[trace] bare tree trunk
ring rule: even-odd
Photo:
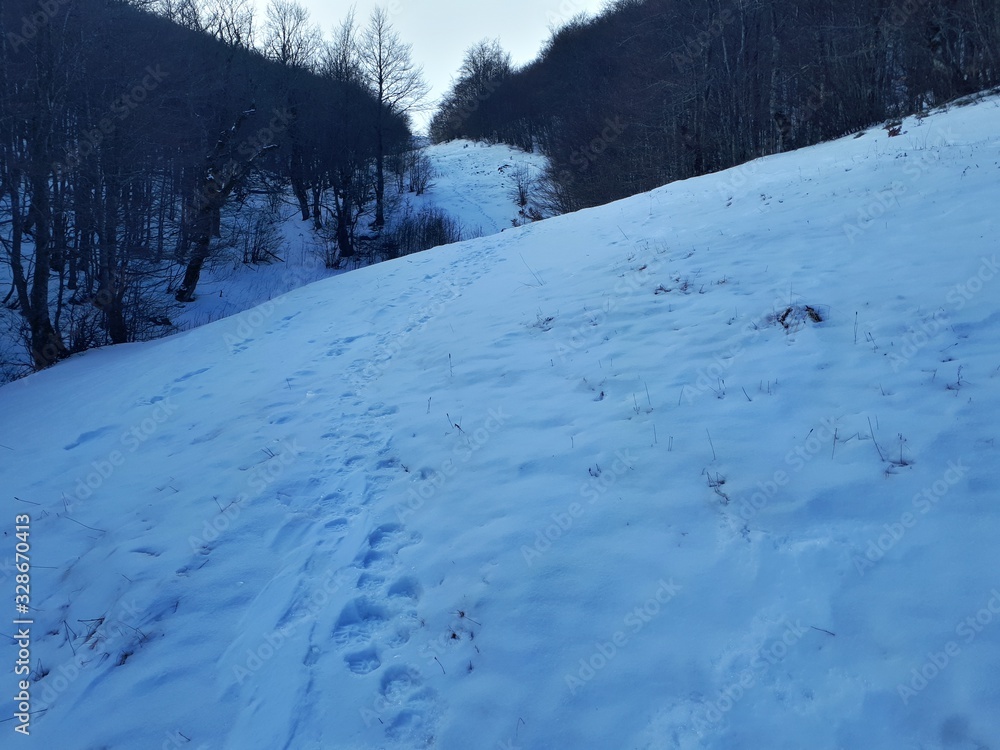
[[[323,229],[322,212],[322,199],[323,189],[321,185],[314,185],[312,189],[313,198],[312,201],[312,216],[314,229],[319,230]]]
[[[219,165],[231,142],[236,136],[245,120],[255,114],[255,110],[246,110],[240,114],[233,126],[221,134],[212,153],[206,159],[205,177],[194,205],[193,233],[194,247],[186,267],[183,280],[175,295],[176,301],[191,303],[205,262],[209,256],[213,230],[220,220],[221,210],[234,190],[246,180],[258,158],[268,151],[275,149],[276,145],[264,145],[241,163],[230,162],[223,171]],[[215,180],[218,174],[220,181]]]
[[[195,238],[191,256],[185,269],[185,273],[182,283],[175,296],[179,302],[190,302],[194,300],[194,292],[200,279],[200,275],[206,260],[209,256],[211,239],[210,234],[199,232]]]
[[[119,264],[118,229],[119,205],[121,190],[116,180],[108,180],[104,186],[105,202],[99,249],[99,287],[93,304],[104,313],[106,329],[109,337],[114,344],[128,343],[129,339],[122,303],[125,289],[120,288],[118,268]]]
[[[385,225],[384,210],[384,197],[385,191],[384,168],[385,157],[384,148],[384,121],[382,108],[380,104],[376,128],[376,212],[374,224],[377,228],[381,228]]]
[[[51,254],[48,218],[48,186],[47,173],[37,168],[31,178],[32,188],[32,199],[27,215],[27,224],[33,227],[35,240],[34,267],[30,282],[26,277],[22,256],[22,242],[24,226],[22,222],[18,182],[13,185],[10,193],[13,218],[13,246],[11,254],[11,266],[23,316],[29,327],[29,346],[33,365],[37,371],[48,367],[69,354],[66,347],[51,322],[49,307],[49,276],[51,269]]]
[[[351,239],[350,226],[351,218],[352,204],[349,192],[349,186],[345,186],[342,201],[338,204],[337,217],[337,238],[340,257],[354,257],[355,251]]]
[[[292,156],[290,168],[290,180],[293,192],[298,202],[303,221],[308,221],[310,218],[310,211],[309,202],[305,180],[303,174],[304,171],[299,147],[295,138],[293,136],[292,143]]]
[[[194,300],[194,294],[205,262],[209,256],[215,215],[220,212],[221,206],[225,199],[217,188],[213,178],[207,178],[196,206],[191,235],[193,242],[193,248],[186,266],[183,280],[175,295],[176,300],[182,302],[190,302]]]

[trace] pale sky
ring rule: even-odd
[[[593,15],[604,6],[606,0],[507,0],[480,4],[466,0],[384,0],[378,3],[373,0],[358,0],[355,4],[348,0],[299,0],[328,37],[354,4],[359,27],[365,25],[372,9],[377,5],[385,7],[392,23],[404,42],[412,45],[414,62],[423,66],[425,78],[432,88],[431,100],[436,102],[447,90],[451,80],[461,64],[465,50],[483,38],[499,38],[503,47],[512,54],[515,64],[528,62],[536,56],[541,46],[550,37],[549,28],[560,26],[581,11]],[[415,118],[415,125],[423,127],[430,113]]]

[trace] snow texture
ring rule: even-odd
[[[993,98],[922,119],[908,118],[898,138],[881,129],[668,186],[624,201],[344,274],[280,296],[252,310],[155,342],[96,350],[0,389],[0,472],[8,515],[0,558],[11,590],[14,513],[32,516],[33,716],[30,739],[5,731],[2,747],[85,749],[180,748],[437,748],[846,749],[965,750],[998,746],[1000,579],[997,570],[1000,371],[996,205],[1000,204],[1000,104]],[[480,189],[455,173],[437,183],[456,202]]]

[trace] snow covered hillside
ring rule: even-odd
[[[78,750],[153,748],[714,749],[767,748],[948,750],[996,747],[999,737],[1000,577],[997,569],[1000,366],[996,205],[1000,205],[1000,100],[992,98],[923,119],[907,119],[898,138],[881,129],[663,188],[625,201],[386,263],[310,285],[245,313],[156,342],[94,351],[0,389],[0,472],[7,511],[0,551],[5,590],[14,595],[17,516],[31,564],[29,625],[12,625],[4,694],[31,713],[2,723],[2,747]]]
[[[181,331],[239,314],[302,286],[352,270],[356,264],[333,270],[325,266],[326,240],[312,228],[312,222],[304,222],[292,196],[284,203],[273,206],[260,199],[260,206],[267,214],[264,224],[273,233],[277,249],[273,262],[247,264],[240,245],[258,218],[248,205],[226,216],[224,234],[233,244],[218,248],[208,262],[199,285],[196,302],[187,304],[176,303],[165,289],[171,274],[164,268],[162,315]],[[397,193],[392,179],[387,187],[390,194],[389,231],[405,217],[430,209],[443,211],[459,225],[463,237],[486,236],[526,222],[516,201],[515,175],[520,167],[537,184],[547,161],[539,154],[529,154],[503,144],[488,145],[461,140],[424,147],[431,169],[429,188],[420,197],[405,191]],[[20,312],[0,305],[0,384],[27,370],[26,359],[20,331]],[[0,285],[11,288],[10,268],[4,264],[0,266]],[[182,275],[184,267],[176,266],[172,276]],[[529,208],[534,208],[535,193],[529,195]]]
[[[427,146],[422,152],[429,158],[432,174],[427,191],[419,197],[405,191],[395,196],[389,216],[390,226],[407,214],[427,209],[441,209],[461,225],[464,236],[482,236],[498,233],[520,219],[513,191],[513,170],[522,163],[535,177],[544,170],[545,158],[538,154],[528,154],[503,144],[490,145],[458,140],[450,143]],[[348,268],[333,271],[324,266],[324,241],[301,216],[293,200],[280,212],[278,228],[281,238],[280,262],[250,266],[243,264],[237,254],[221,253],[214,259],[200,285],[198,299],[195,304],[174,305],[172,319],[182,328],[190,328],[239,313],[306,284],[346,272]]]
[[[536,188],[548,160],[540,154],[524,152],[505,144],[489,144],[458,140],[429,146],[424,150],[432,164],[434,172],[429,190],[415,205],[427,205],[442,208],[459,221],[469,235],[491,235],[528,222],[520,214],[516,200],[516,178],[519,170],[523,171]],[[529,190],[529,205],[533,205],[537,195]]]

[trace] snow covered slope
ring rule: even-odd
[[[249,312],[156,342],[95,351],[1,389],[4,589],[14,595],[15,513],[31,516],[30,738],[13,736],[19,719],[3,723],[3,747],[86,749],[192,748],[595,748],[906,748],[994,748],[999,737],[1000,577],[997,571],[1000,366],[996,205],[1000,204],[1000,104],[992,99],[905,124],[899,138],[880,130],[670,186],[629,200],[365,269],[305,287]],[[8,670],[3,695],[18,694]],[[3,650],[13,669],[19,646]]]
[[[536,179],[545,167],[545,158],[538,154],[528,154],[503,144],[490,145],[460,140],[424,148],[434,173],[427,192],[419,197],[403,191],[393,203],[390,224],[406,213],[431,208],[443,210],[461,225],[464,236],[483,236],[498,233],[518,222],[523,223],[512,190],[514,169],[523,164]],[[296,204],[292,200],[278,211],[276,231],[280,238],[279,262],[249,266],[242,263],[240,253],[234,250],[220,253],[211,259],[199,287],[196,303],[172,305],[171,319],[184,330],[240,313],[306,284],[344,273],[348,269],[330,270],[324,266],[324,241],[313,231],[311,222],[303,222]],[[390,179],[388,189],[391,194],[395,186]]]
[[[175,303],[168,292],[155,301],[163,307],[155,311],[182,331],[239,314],[304,285],[348,272],[348,267],[332,270],[325,266],[326,240],[313,230],[311,221],[304,223],[294,198],[289,195],[287,201],[269,208],[265,199],[258,202],[268,215],[264,226],[272,228],[277,250],[272,263],[245,264],[240,242],[217,248],[204,269],[195,303]],[[432,208],[442,210],[459,223],[464,237],[484,236],[500,232],[517,224],[526,223],[514,196],[514,174],[521,165],[536,182],[542,173],[547,160],[539,154],[528,154],[503,144],[483,144],[460,140],[424,148],[433,172],[428,190],[422,196],[395,192],[395,182],[390,179],[387,188],[390,197],[389,228],[406,215]],[[19,312],[0,306],[0,384],[30,370],[21,340]],[[236,215],[227,215],[223,226],[228,241],[238,227],[241,239],[256,221],[250,205],[244,205]],[[10,289],[10,268],[0,263],[0,285]],[[185,269],[174,267],[175,285]]]
[[[547,162],[545,157],[536,153],[527,153],[504,144],[489,144],[458,140],[429,146],[424,150],[433,165],[434,177],[422,203],[442,208],[459,221],[469,234],[491,235],[524,223],[515,200],[515,176],[520,168],[535,184],[540,179]],[[529,193],[529,202],[535,198]]]

